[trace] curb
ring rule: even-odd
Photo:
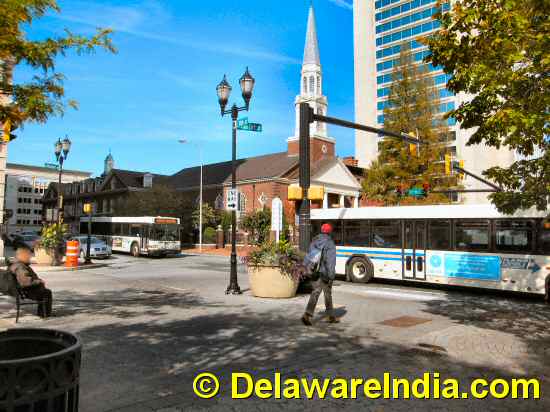
[[[101,263],[97,263],[99,264],[81,265],[76,267],[54,266],[45,266],[33,265],[33,268],[38,272],[52,272],[56,271],[69,272],[106,267],[110,266],[113,264]]]

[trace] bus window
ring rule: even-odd
[[[130,224],[130,236],[133,237],[139,237],[140,235],[140,229],[141,225],[137,224]]]
[[[534,229],[532,221],[522,220],[504,220],[495,222],[495,230],[496,250],[506,252],[531,252],[533,249],[533,237]]]
[[[428,234],[429,238],[429,249],[434,250],[450,250],[451,246],[451,222],[447,220],[435,220],[429,222],[429,230]]]
[[[370,232],[369,221],[365,220],[350,220],[344,222],[344,231],[343,244],[351,246],[359,246],[366,247],[370,246]]]
[[[121,226],[121,233],[119,233],[123,236],[129,236],[129,224],[125,223],[122,223]]]
[[[390,220],[377,220],[373,221],[372,228],[373,237],[372,244],[373,247],[396,248],[402,248],[401,239],[401,226],[400,221]]]
[[[545,255],[550,255],[550,221],[541,221],[541,227],[539,233],[539,252]]]
[[[457,250],[472,251],[487,251],[489,248],[489,226],[487,221],[479,220],[481,221],[457,221],[455,224],[455,236],[456,248]]]
[[[112,226],[112,235],[119,236],[121,232],[121,224],[119,223],[113,223]]]

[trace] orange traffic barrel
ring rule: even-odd
[[[70,240],[72,241],[67,241],[66,246],[66,257],[65,266],[68,267],[78,267],[78,262],[80,246],[78,241],[76,240]]]

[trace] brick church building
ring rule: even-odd
[[[299,163],[299,124],[298,105],[306,101],[317,113],[325,115],[328,109],[328,100],[323,94],[323,78],[314,10],[312,6],[309,11],[304,56],[300,81],[300,94],[295,98],[296,114],[295,134],[287,139],[287,151],[237,160],[237,184],[240,195],[239,216],[270,206],[272,201],[277,196],[283,201],[287,221],[293,223],[295,212],[294,203],[287,200],[288,185],[298,183]],[[200,179],[200,166],[183,169],[171,176],[115,169],[113,157],[109,155],[105,161],[105,170],[101,177],[63,185],[65,210],[65,218],[68,224],[72,219],[76,224],[80,216],[83,202],[94,203],[96,214],[112,215],[113,206],[129,193],[138,190],[146,190],[155,185],[164,185],[186,194],[198,202]],[[329,136],[326,124],[314,122],[311,126],[311,184],[325,187],[325,199],[314,203],[311,207],[359,207],[361,194],[360,181],[363,171],[348,159],[341,159],[336,156],[335,139]],[[217,209],[223,209],[227,191],[231,185],[231,161],[203,165],[203,200]],[[53,183],[45,194],[44,208],[50,210],[56,206],[57,186]]]

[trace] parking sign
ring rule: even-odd
[[[237,189],[230,189],[227,191],[226,200],[226,210],[230,211],[234,211],[238,210],[238,205],[239,193]]]

